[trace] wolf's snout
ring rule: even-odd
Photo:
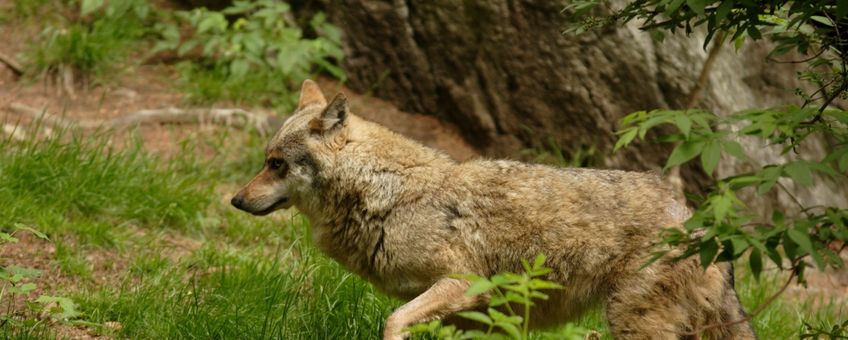
[[[241,195],[235,195],[231,200],[231,204],[235,207],[241,210],[245,210],[244,206],[245,202]]]

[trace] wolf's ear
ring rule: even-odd
[[[310,131],[314,133],[322,133],[336,129],[343,125],[348,115],[349,107],[347,99],[345,95],[339,92],[333,99],[319,116],[319,117],[312,119],[309,124]]]
[[[308,106],[315,105],[319,105],[323,106],[327,103],[325,98],[319,86],[313,81],[307,78],[302,84],[298,106],[298,111]]]

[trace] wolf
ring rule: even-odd
[[[704,332],[711,339],[755,339],[750,323],[737,321],[746,318],[734,289],[732,269],[728,264],[715,264],[703,269],[696,259],[677,261],[662,259],[642,269],[663,227],[680,227],[690,214],[686,206],[677,200],[673,187],[656,174],[624,171],[550,167],[505,160],[478,159],[459,163],[438,152],[351,113],[346,97],[340,93],[328,102],[317,84],[307,79],[302,86],[298,107],[267,144],[264,168],[230,202],[237,208],[259,216],[294,206],[309,218],[315,243],[322,251],[387,294],[408,301],[389,316],[384,327],[384,339],[404,339],[408,325],[439,319],[460,324],[455,312],[485,308],[489,297],[465,295],[470,283],[451,274],[472,273],[482,276],[521,271],[520,261],[544,253],[553,272],[545,279],[560,283],[565,289],[552,291],[548,300],[539,302],[531,311],[531,327],[550,327],[573,319],[595,304],[604,304],[610,332],[616,339],[666,339],[697,338],[700,327],[710,325]]]

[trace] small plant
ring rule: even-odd
[[[848,319],[839,324],[835,324],[829,327],[825,326],[826,325],[815,326],[805,322],[802,332],[799,338],[802,339],[848,339]]]
[[[180,84],[189,94],[189,100],[196,102],[208,102],[222,100],[254,104],[269,104],[276,107],[290,108],[296,99],[293,91],[297,81],[307,78],[314,72],[325,71],[342,80],[345,74],[336,64],[343,56],[340,44],[340,31],[325,21],[324,15],[319,13],[310,20],[309,27],[319,35],[313,39],[304,38],[302,30],[291,16],[290,6],[284,2],[269,0],[255,1],[236,1],[229,7],[221,11],[213,11],[203,8],[176,12],[176,23],[158,25],[162,38],[153,51],[175,50],[180,56],[192,55],[199,58],[199,62],[182,64]],[[185,38],[181,35],[179,24],[187,25],[192,33]]]
[[[7,293],[14,295],[21,295],[25,296],[38,287],[34,283],[26,281],[39,277],[41,273],[39,270],[12,265],[6,267],[0,266],[0,295],[0,303],[2,303],[4,295]],[[14,236],[19,232],[24,231],[30,232],[40,238],[47,240],[48,236],[36,230],[19,224],[14,224],[11,232],[0,231],[0,246],[10,243],[16,243],[20,240]],[[4,316],[0,316],[0,320],[4,320]]]
[[[27,73],[33,76],[50,76],[65,84],[67,89],[76,81],[104,80],[114,73],[126,60],[132,49],[148,31],[147,23],[151,16],[151,8],[146,0],[104,1],[83,0],[78,11],[72,11],[68,17],[60,17],[59,24],[48,24],[35,41],[27,49],[24,60],[27,65]]]
[[[38,286],[30,280],[38,278],[41,274],[40,270],[13,265],[5,266],[0,265],[0,303],[13,304],[14,300],[4,299],[8,293],[13,297],[17,296],[22,298],[25,303],[38,311],[38,304],[43,305],[51,317],[57,320],[67,320],[79,316],[73,301],[67,298],[42,295],[31,301],[29,296]],[[10,243],[16,243],[20,240],[14,236],[23,231],[31,233],[37,237],[49,241],[47,235],[32,228],[19,224],[14,224],[11,232],[0,231],[0,246]],[[9,315],[0,314],[0,328],[7,324],[13,327],[20,327],[25,326],[23,319],[14,318]]]
[[[546,300],[550,297],[542,290],[562,289],[562,285],[542,279],[553,270],[544,266],[545,255],[538,255],[531,265],[527,260],[521,260],[525,272],[520,274],[512,273],[502,273],[486,278],[471,274],[457,275],[457,277],[468,280],[471,284],[466,293],[469,297],[487,293],[489,297],[489,303],[486,313],[478,311],[466,311],[457,313],[458,316],[483,324],[486,330],[459,330],[454,325],[444,326],[438,320],[410,327],[409,331],[414,334],[430,334],[440,339],[529,339],[530,312],[534,304],[533,300]],[[581,339],[587,332],[581,328],[570,325],[556,334],[554,338],[565,339]]]

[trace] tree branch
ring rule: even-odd
[[[202,124],[206,123],[241,128],[254,128],[262,134],[268,134],[281,123],[278,118],[274,116],[254,113],[239,109],[181,109],[172,107],[161,109],[144,110],[128,113],[120,117],[106,120],[91,120],[87,119],[75,120],[62,117],[49,113],[45,110],[39,110],[20,103],[12,103],[7,107],[10,111],[42,122],[53,127],[75,129],[95,129],[99,128],[114,129],[122,129],[147,124]]]
[[[13,58],[4,54],[4,53],[0,52],[0,62],[7,66],[15,75],[19,77],[23,75],[24,68]]]
[[[712,47],[703,65],[698,78],[694,86],[690,91],[687,97],[685,104],[684,109],[691,109],[697,104],[700,99],[703,89],[706,85],[710,71],[723,45],[724,36],[724,32],[718,32],[713,42]]]

